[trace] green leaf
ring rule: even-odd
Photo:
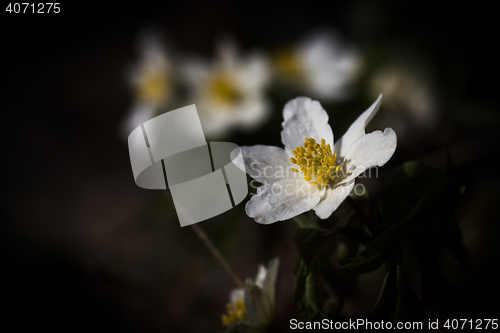
[[[299,264],[296,275],[296,279],[294,291],[294,300],[298,302],[300,306],[298,313],[303,313],[306,309],[303,300],[305,297],[306,286],[306,282],[309,270],[308,270],[304,260],[300,259]]]
[[[386,274],[380,294],[378,299],[371,314],[370,319],[375,319],[381,317],[381,313],[383,313],[388,304],[394,302],[394,296],[397,292],[396,284],[395,282],[397,278],[395,273],[396,269],[392,266],[389,266],[387,270]]]
[[[347,265],[349,260],[354,258],[358,255],[360,245],[358,240],[354,239],[348,235],[341,235],[339,245],[336,251],[336,255],[339,261],[340,265]],[[360,231],[362,233],[363,220],[360,215],[355,212],[352,213],[348,221],[346,226]]]
[[[311,265],[311,268],[307,277],[305,285],[305,294],[303,300],[303,302],[308,309],[309,309],[310,313],[315,313],[320,311],[318,305],[320,301],[321,297],[320,298],[321,289],[319,284],[318,271],[318,260],[316,255]]]
[[[320,305],[324,299],[319,277],[319,262],[318,255],[315,255],[312,261],[309,269],[307,269],[303,260],[296,278],[296,283],[294,293],[294,297],[297,302],[299,302],[300,306],[298,313],[308,312],[308,319],[316,318],[318,316],[327,317]]]
[[[357,280],[357,275],[351,274],[341,274],[341,272],[327,260],[322,260],[319,265],[321,280],[324,284],[325,289],[329,288],[331,293],[325,292],[328,297],[322,304],[322,309],[329,314],[336,316],[340,315],[344,302],[344,292],[348,289],[353,291],[355,288]]]
[[[391,316],[391,321],[394,323],[398,321],[400,317],[403,310],[404,288],[404,264],[403,259],[402,250],[400,246],[398,246],[397,257],[397,269],[396,273],[397,277],[397,300],[395,308]]]
[[[392,226],[379,235],[379,236],[367,245],[359,254],[357,258],[351,259],[349,263],[341,267],[340,270],[356,274],[365,274],[373,271],[380,267],[387,259],[389,251],[393,244],[395,239],[396,227]]]
[[[385,178],[381,185],[380,192],[382,193],[405,192],[409,190],[427,189],[442,173],[442,171],[434,166],[428,165],[418,161],[411,161],[404,163],[400,166],[393,169]]]
[[[459,204],[461,196],[461,188],[457,183],[452,167],[448,166],[440,179],[436,180],[401,223],[401,225],[408,226],[429,224],[432,222],[433,227],[446,227],[450,225],[450,221],[452,221]],[[439,225],[434,222],[437,221]]]
[[[399,223],[410,213],[413,208],[421,199],[424,193],[443,175],[443,171],[437,168],[418,162],[413,161],[405,163],[391,171],[383,181],[381,185],[379,201],[380,203],[380,212],[384,222],[389,225]]]
[[[403,308],[404,288],[403,261],[401,248],[398,244],[396,251],[393,255],[388,267],[381,292],[370,317],[371,320],[379,320],[388,318],[393,323],[399,321],[401,317]]]
[[[377,255],[365,258],[363,257],[352,259],[350,263],[346,265],[340,267],[341,271],[347,272],[355,274],[366,274],[371,272],[375,270],[381,266],[385,261],[385,256],[381,253],[377,254]]]
[[[436,202],[436,199],[440,197],[442,190],[442,184],[439,182],[435,182],[431,187],[419,201],[401,223],[401,225],[405,226],[409,226],[413,224],[418,223],[422,220],[422,215],[428,212]]]
[[[433,304],[438,304],[438,305],[448,317],[453,317],[455,313],[455,297],[451,287],[446,277],[443,273],[436,260],[434,255],[421,245],[416,242],[414,239],[411,243],[414,255],[415,255],[420,270],[422,289],[422,301],[425,306],[429,306]]]
[[[359,243],[355,240],[349,237],[344,236],[339,239],[341,240],[340,241],[336,252],[337,257],[339,261],[340,265],[345,265],[349,263],[349,260],[351,260],[355,258],[358,252],[359,248]]]
[[[304,215],[300,216],[296,216],[292,219],[295,220],[299,227],[302,228],[313,229],[322,230],[314,220],[306,217]]]
[[[449,248],[453,256],[467,269],[471,269],[470,259],[468,250],[463,243],[462,233],[459,227],[458,221],[455,218],[453,222],[448,231],[445,235],[445,241]]]
[[[315,255],[317,250],[322,244],[325,238],[325,233],[319,230],[310,228],[303,228],[298,230],[294,237],[294,241],[297,245],[297,248],[300,256],[305,262],[308,268],[310,265],[312,260]]]

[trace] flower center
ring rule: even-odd
[[[275,60],[276,58],[276,68],[278,72],[283,78],[291,83],[300,83],[304,76],[304,69],[301,60],[297,54],[290,49],[282,49],[276,53]]]
[[[222,325],[225,327],[231,326],[230,325],[239,321],[248,321],[248,317],[243,299],[238,299],[234,304],[234,308],[231,303],[227,303],[227,314],[223,314],[222,317]]]
[[[321,144],[317,143],[314,138],[306,138],[303,146],[299,147],[292,151],[295,157],[290,159],[290,161],[298,166],[300,170],[294,168],[290,169],[294,172],[300,172],[303,174],[305,181],[309,181],[312,186],[319,184],[323,185],[327,184],[336,177],[341,165],[336,163],[337,155],[332,152],[330,144],[326,144],[325,139],[321,139]]]
[[[137,88],[137,95],[138,99],[144,102],[151,103],[158,103],[162,102],[167,98],[171,91],[171,83],[167,76],[163,73],[156,72],[152,73],[149,73],[143,76],[143,77]]]
[[[240,90],[236,81],[232,76],[225,74],[218,74],[211,79],[209,83],[209,94],[212,99],[216,102],[222,104],[232,104],[237,103],[241,101],[242,97]]]

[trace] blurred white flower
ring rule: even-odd
[[[438,104],[437,99],[428,70],[423,64],[419,64],[415,62],[409,62],[393,61],[383,66],[373,77],[369,84],[370,93],[374,95],[378,92],[382,92],[384,96],[385,105],[390,116],[388,120],[394,123],[394,126],[403,132],[408,126],[408,124],[423,127],[432,127],[436,122],[436,118],[438,110]]]
[[[333,132],[328,122],[328,115],[319,102],[303,97],[296,98],[285,105],[281,136],[285,149],[277,147],[260,145],[241,148],[245,165],[237,165],[240,169],[244,170],[253,178],[263,184],[246,204],[246,213],[258,223],[268,224],[289,219],[312,209],[320,219],[327,219],[339,206],[352,190],[357,176],[372,167],[384,165],[392,156],[396,148],[397,140],[395,132],[390,128],[365,134],[365,127],[378,111],[382,100],[381,94],[376,102],[372,105],[352,124],[343,137],[334,144]]]
[[[270,78],[270,72],[267,57],[261,53],[252,53],[245,57],[238,57],[234,43],[226,41],[219,44],[217,57],[212,63],[199,59],[186,60],[182,70],[188,87],[188,100],[196,105],[205,134],[211,136],[219,136],[234,128],[245,130],[252,129],[261,124],[267,117],[269,113],[269,104],[264,94],[264,89]]]
[[[339,37],[332,31],[319,31],[304,37],[295,47],[278,51],[275,58],[275,69],[278,79],[285,84],[299,90],[304,91],[307,95],[326,101],[340,100],[349,97],[352,84],[360,72],[362,63],[360,54],[357,50],[341,41]]]
[[[121,129],[126,139],[133,129],[154,116],[159,113],[159,109],[172,103],[174,96],[173,73],[173,67],[170,59],[164,46],[156,35],[152,34],[146,34],[141,37],[139,41],[139,46],[140,58],[137,64],[130,70],[129,77],[129,82],[134,94],[134,104],[125,117],[121,125]]]
[[[249,328],[253,331],[264,331],[270,324],[274,316],[275,288],[279,266],[279,257],[270,261],[267,268],[261,264],[254,282],[249,277],[245,282],[245,288],[234,289],[230,294],[230,301],[227,305],[227,314],[222,315],[222,322],[223,326],[232,328],[238,325]]]

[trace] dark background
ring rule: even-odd
[[[465,271],[445,253],[440,261],[459,298],[459,313],[461,318],[493,318],[498,315],[499,230],[497,213],[499,180],[497,168],[499,111],[498,106],[498,29],[494,23],[494,10],[479,1],[465,5],[391,1],[288,2],[260,4],[181,1],[177,2],[104,5],[98,2],[62,3],[60,14],[9,14],[4,11],[8,3],[3,1],[0,15],[1,61],[2,170],[1,179],[3,201],[0,253],[2,272],[2,324],[7,331],[48,328],[54,331],[126,331],[213,332],[220,328],[220,315],[233,284],[188,228],[179,228],[175,214],[161,192],[143,190],[134,185],[126,145],[119,139],[116,127],[132,102],[124,70],[137,59],[135,40],[142,28],[153,24],[165,33],[171,44],[182,51],[211,55],[217,34],[232,33],[244,49],[258,47],[271,48],[294,41],[312,28],[332,26],[363,49],[387,51],[396,46],[425,54],[433,69],[439,89],[441,115],[433,130],[420,132],[416,141],[402,143],[388,167],[413,158],[443,166],[445,148],[449,147],[467,186],[469,200],[458,212],[465,243],[470,252],[473,270]],[[297,307],[292,301],[294,248],[291,238],[295,227],[286,222],[263,227],[245,216],[242,206],[201,224],[242,277],[254,276],[258,264],[280,255],[282,264],[277,288],[276,321],[284,332]],[[367,313],[374,305],[383,275],[378,273],[360,280],[374,285],[353,296],[345,315]],[[228,140],[239,144],[279,144],[280,113],[254,136],[237,132]],[[341,123],[333,132],[342,133],[347,127]],[[349,120],[364,109],[356,109]]]

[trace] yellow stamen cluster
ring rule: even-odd
[[[165,73],[146,73],[142,78],[137,88],[137,93],[138,99],[144,102],[149,103],[160,103],[166,99],[170,95],[172,87],[171,88],[171,83]]]
[[[314,138],[306,138],[303,146],[299,147],[292,151],[295,157],[291,158],[290,161],[298,166],[300,170],[294,168],[290,169],[294,172],[302,172],[306,181],[310,182],[311,185],[324,185],[329,183],[329,181],[334,179],[341,165],[336,165],[337,154],[333,153],[330,144],[326,144],[325,140],[321,138],[321,144],[317,143]]]
[[[231,303],[227,303],[227,314],[223,314],[222,317],[222,326],[227,327],[234,323],[241,321],[248,321],[248,317],[243,299],[238,299],[234,304],[234,308]]]
[[[275,57],[276,61],[277,73],[289,82],[294,84],[299,83],[303,80],[304,76],[304,70],[301,59],[293,50],[289,49],[282,49],[277,52]]]
[[[238,83],[235,78],[230,75],[221,73],[213,76],[209,83],[209,94],[212,99],[216,102],[222,104],[232,104],[240,102],[242,98],[242,95]]]

